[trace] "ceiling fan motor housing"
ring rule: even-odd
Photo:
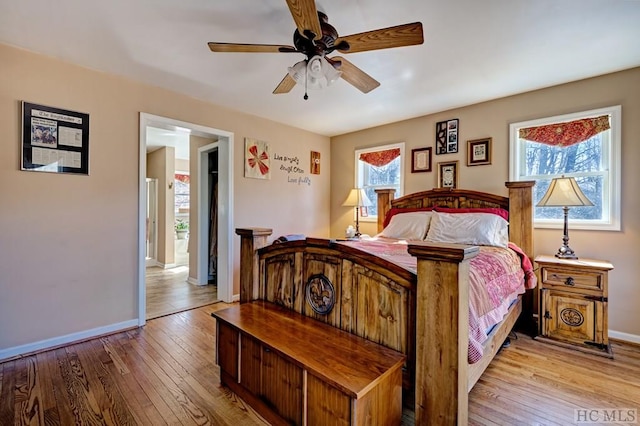
[[[335,50],[334,44],[336,39],[338,38],[338,32],[333,26],[329,24],[327,15],[318,11],[318,15],[323,36],[315,41],[310,33],[308,39],[306,35],[301,34],[296,28],[293,37],[294,45],[296,49],[306,55],[308,60],[317,55],[324,57],[327,54]]]

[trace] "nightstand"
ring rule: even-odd
[[[539,298],[540,302],[539,321],[539,335],[535,339],[612,358],[613,354],[608,339],[608,272],[613,269],[613,265],[606,261],[587,259],[564,259],[542,255],[534,258],[539,267]]]

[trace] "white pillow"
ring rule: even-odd
[[[503,218],[497,215],[489,213],[447,213],[433,212],[430,226],[425,240],[429,242],[439,242],[507,247],[509,242],[508,229],[508,222]]]
[[[431,218],[432,212],[409,212],[394,215],[389,223],[378,236],[397,239],[408,240],[423,240],[426,236]]]

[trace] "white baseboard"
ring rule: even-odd
[[[44,340],[28,344],[0,350],[0,361],[22,355],[28,354],[58,347],[76,342],[90,339],[96,337],[114,333],[124,330],[138,327],[138,319],[118,323],[92,329]]]
[[[177,267],[177,264],[173,263],[165,264],[158,262],[156,266],[157,266],[164,269],[171,269]]]
[[[187,283],[198,286],[203,286],[208,285],[208,283],[204,283],[204,284],[199,283],[197,279],[192,277],[188,277],[187,282]]]
[[[240,294],[234,294],[232,297],[232,302],[239,302],[240,298]]]
[[[611,338],[636,344],[640,344],[640,336],[632,334],[610,330],[608,332],[608,336]]]

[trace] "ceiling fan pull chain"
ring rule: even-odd
[[[305,93],[303,97],[304,100],[308,100],[307,88],[308,78],[308,70],[305,66]],[[308,63],[307,64],[308,66]]]

